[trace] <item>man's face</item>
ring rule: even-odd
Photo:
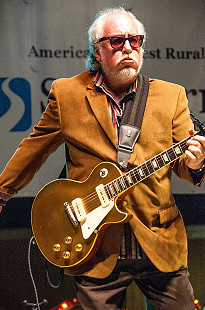
[[[143,59],[143,52],[141,48],[132,48],[128,40],[126,40],[124,45],[122,48],[116,49],[112,48],[109,39],[98,44],[101,46],[96,47],[95,51],[95,55],[98,62],[100,62],[101,68],[104,76],[109,78],[110,76],[114,76],[119,78],[122,80],[131,77],[131,78],[136,77],[142,65]],[[135,35],[142,35],[138,31],[137,26],[132,18],[128,16],[119,14],[114,14],[116,15],[107,16],[104,24],[102,33],[102,37],[119,36],[127,37]]]

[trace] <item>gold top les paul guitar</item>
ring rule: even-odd
[[[119,210],[117,206],[117,200],[132,187],[163,167],[174,161],[182,155],[187,148],[186,144],[189,137],[178,143],[147,161],[124,174],[119,169],[115,164],[107,162],[103,162],[96,166],[86,181],[80,182],[67,179],[57,179],[47,184],[37,195],[32,206],[31,219],[34,236],[38,246],[45,258],[53,264],[62,267],[68,267],[77,266],[83,264],[91,258],[96,252],[99,247],[104,232],[107,227],[112,224],[122,223],[130,220],[132,216]],[[197,132],[195,135],[201,133]]]

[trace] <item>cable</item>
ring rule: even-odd
[[[64,276],[64,268],[60,268],[59,275],[59,283],[57,285],[53,285],[50,280],[49,276],[48,267],[48,262],[49,261],[45,260],[46,272],[48,282],[51,287],[55,289],[58,289],[62,284]]]
[[[38,294],[32,271],[31,264],[31,248],[32,244],[35,244],[35,240],[34,236],[32,236],[29,242],[28,253],[28,261],[29,271],[33,286],[35,294],[36,302],[35,304],[29,303],[26,300],[22,302],[24,303],[24,304],[29,306],[33,306],[35,310],[41,310],[40,305],[43,305],[48,303],[47,300],[43,300],[40,304],[39,301]],[[45,260],[46,264],[46,273],[48,282],[51,287],[55,289],[58,289],[62,284],[64,276],[64,268],[60,268],[59,277],[59,282],[57,285],[53,285],[50,280],[49,278],[48,269],[48,262],[49,261]]]
[[[32,236],[29,242],[28,255],[28,262],[29,270],[32,282],[34,289],[36,300],[36,304],[37,308],[36,309],[40,310],[40,306],[39,301],[38,294],[36,286],[32,272],[31,265],[31,246],[33,241],[35,242],[34,236]]]

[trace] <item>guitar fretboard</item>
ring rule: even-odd
[[[186,151],[187,147],[187,141],[191,138],[189,137],[177,143],[171,147],[155,156],[142,164],[136,167],[128,172],[105,185],[105,190],[110,200],[115,197],[119,194],[140,182],[145,179],[158,170],[169,164],[177,159]],[[199,133],[197,131],[193,136]]]

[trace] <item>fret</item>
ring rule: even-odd
[[[138,166],[136,167],[132,170],[134,177],[136,181],[136,183],[140,181],[141,181],[141,180],[138,170]]]
[[[154,169],[151,161],[152,160],[148,160],[147,162],[147,166],[150,173],[151,174],[156,170]]]
[[[155,156],[154,159],[153,157],[150,161],[154,170],[155,171],[159,169],[159,166]]]
[[[158,162],[159,168],[162,168],[164,166],[164,162],[161,156],[161,154],[158,154],[156,157],[156,158]]]
[[[128,188],[130,187],[130,182],[128,177],[127,179],[128,173],[129,175],[131,171],[127,173],[122,176],[124,184],[125,184],[127,189]]]
[[[109,188],[112,196],[113,198],[116,194],[115,188],[113,184],[113,183],[112,181],[109,185]]]
[[[144,162],[142,166],[143,166],[145,177],[149,176],[150,174],[149,168],[148,167],[147,162]]]
[[[139,182],[138,181],[142,180],[141,179],[138,173],[137,168],[139,167],[136,167],[136,168],[131,171],[130,170],[130,174],[132,178],[132,180],[133,180],[135,184]]]
[[[173,151],[174,151],[177,157],[181,155],[183,153],[180,147],[180,145],[177,145],[173,147]]]
[[[143,179],[145,175],[143,170],[141,166],[139,167],[138,167],[137,171],[138,169],[138,173],[141,179]]]
[[[186,151],[188,147],[187,146],[187,139],[186,141],[182,141],[181,144],[181,148],[183,151],[184,153]]]
[[[116,180],[118,188],[119,188],[119,191],[117,192],[122,192],[124,189],[124,187],[122,183],[121,182],[121,178],[117,178]]]
[[[168,164],[170,162],[170,158],[168,153],[169,152],[165,151],[161,153],[163,155],[161,155],[165,164]]]
[[[113,199],[111,198],[113,197],[109,186],[108,184],[104,186],[104,188],[106,192],[109,199]]]
[[[128,181],[127,182],[126,174],[124,174],[124,175],[120,177],[123,179],[123,183],[125,184],[126,188],[129,188],[130,185]]]
[[[142,180],[148,176],[150,174],[148,169],[146,163],[143,163],[143,164],[137,167],[136,169],[138,173],[138,181]]]
[[[171,147],[171,148],[167,150],[168,156],[169,154],[170,161],[173,161],[177,158],[175,153],[173,149],[173,147]]]
[[[134,183],[132,178],[130,174],[130,172],[125,175],[128,183],[130,187],[131,186],[134,184]]]
[[[151,174],[153,171],[152,165],[151,165],[149,161],[146,161],[144,164],[146,168],[146,172],[147,170],[146,174],[147,176]]]
[[[123,190],[127,189],[127,185],[126,184],[123,176],[122,175],[119,179],[121,186],[123,189]]]
[[[115,189],[116,193],[120,193],[121,191],[118,183],[117,180],[114,180],[113,183],[113,185]]]

